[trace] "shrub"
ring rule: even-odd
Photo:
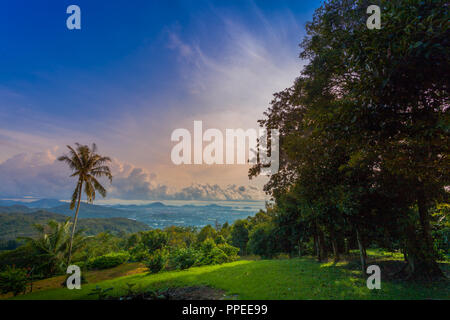
[[[165,269],[166,265],[168,261],[168,255],[166,251],[164,250],[156,250],[145,262],[145,264],[152,274],[153,273],[157,273]]]
[[[222,243],[224,244],[218,244],[217,248],[218,247],[220,249],[229,257],[230,261],[234,261],[238,259],[238,254],[240,250],[240,249],[231,245],[227,243]]]
[[[222,250],[217,247],[214,247],[208,252],[203,253],[202,257],[199,263],[199,264],[204,265],[220,264],[228,261],[228,257]]]
[[[206,239],[200,246],[201,253],[201,257],[199,263],[199,264],[204,265],[219,264],[227,262],[235,261],[237,258],[237,252],[239,252],[239,248],[234,247],[225,243],[218,245],[211,239]]]
[[[129,260],[130,255],[126,252],[114,252],[116,253],[111,253],[90,259],[88,263],[89,268],[94,269],[105,269],[114,267],[124,263]]]
[[[27,273],[24,269],[17,269],[13,267],[8,266],[6,270],[0,273],[0,292],[4,294],[9,293],[7,292],[12,292],[15,297],[20,293],[24,293],[25,292],[28,280]]]
[[[141,243],[129,250],[131,256],[131,260],[136,262],[140,262],[148,260],[150,257],[150,255],[147,248]]]
[[[169,259],[170,261],[170,265],[174,268],[183,270],[189,268],[198,262],[199,258],[199,254],[198,250],[191,248],[181,248],[171,252]]]
[[[1,252],[0,255],[0,270],[6,270],[10,266],[14,265],[19,268],[25,268],[33,266],[39,266],[45,264],[45,259],[38,255],[35,249],[29,244],[25,244],[25,245],[13,250]]]
[[[169,240],[169,237],[167,233],[163,231],[156,229],[158,230],[152,230],[144,232],[141,233],[141,241],[150,252],[152,252],[156,250],[161,249],[167,245]]]

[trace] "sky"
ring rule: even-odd
[[[178,128],[193,130],[193,120],[202,120],[204,128],[231,129],[257,128],[257,120],[262,118],[275,92],[291,86],[304,64],[298,57],[300,50],[298,46],[305,34],[305,24],[320,5],[318,0],[292,1],[288,0],[266,1],[229,0],[217,1],[103,1],[63,0],[45,1],[1,0],[0,19],[0,146],[0,198],[68,198],[75,185],[68,169],[55,159],[67,151],[65,145],[97,143],[100,153],[112,157],[113,183],[108,189],[111,198],[131,200],[177,199],[186,200],[240,200],[263,199],[262,186],[267,180],[263,177],[248,181],[248,165],[173,165],[170,155],[175,143],[170,141],[171,133]],[[70,30],[66,28],[67,8],[72,3],[81,8],[81,30]]]

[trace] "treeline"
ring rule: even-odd
[[[348,249],[348,245],[356,241],[361,254],[361,265],[365,268],[366,248],[373,245],[402,250],[406,261],[404,273],[407,277],[438,278],[443,275],[436,261],[444,253],[448,253],[449,226],[448,203],[450,171],[449,150],[450,143],[449,86],[449,55],[448,5],[446,1],[394,0],[375,1],[381,8],[382,26],[380,30],[369,30],[366,26],[366,15],[367,2],[362,0],[327,0],[315,13],[312,22],[307,24],[307,35],[301,44],[301,58],[308,61],[292,87],[275,94],[271,105],[260,124],[268,129],[278,129],[280,133],[280,170],[270,178],[264,189],[273,197],[277,216],[272,225],[264,226],[266,231],[274,228],[285,251],[301,250],[312,242],[316,256],[322,261],[331,251],[337,261],[340,253]],[[250,177],[258,176],[263,165],[255,165],[249,172]]]
[[[163,230],[157,229],[128,234],[123,233],[115,234],[102,232],[94,236],[86,236],[82,229],[76,232],[73,244],[72,264],[77,265],[84,270],[110,268],[126,262],[142,262],[148,266],[151,272],[157,272],[167,269],[184,269],[194,266],[225,263],[237,260],[239,249],[231,245],[233,227],[227,223],[222,226],[218,225],[214,228],[209,225],[201,229],[190,227],[168,227]],[[21,245],[17,248],[0,253],[0,271],[8,271],[11,267],[31,271],[35,279],[49,277],[66,273],[71,230],[71,222],[68,218],[65,222],[49,221],[44,225],[35,224],[37,236],[18,238],[16,243]]]

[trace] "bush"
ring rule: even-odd
[[[166,251],[164,250],[156,250],[145,262],[145,264],[152,274],[153,273],[157,273],[165,269],[166,265],[168,261],[168,255]]]
[[[222,250],[217,247],[214,247],[208,252],[203,253],[202,257],[199,263],[199,264],[204,265],[208,265],[219,264],[224,263],[228,261],[228,257]]]
[[[15,297],[20,293],[24,293],[25,292],[28,280],[27,273],[24,269],[17,269],[14,267],[7,267],[7,269],[0,273],[0,292],[4,294],[9,293],[7,292],[12,292]]]
[[[169,237],[167,233],[158,229],[156,230],[152,230],[144,232],[141,233],[141,241],[149,251],[150,252],[152,252],[156,250],[161,249],[167,245],[169,240]]]
[[[90,269],[105,269],[114,267],[124,263],[129,260],[130,255],[126,252],[114,252],[116,253],[111,253],[97,257],[94,258],[89,260],[88,265]]]
[[[14,265],[19,268],[26,268],[34,266],[39,266],[45,264],[45,259],[38,255],[35,249],[30,246],[31,245],[26,244],[16,249],[8,251],[4,251],[0,253],[0,271],[5,270],[10,266]]]
[[[131,260],[135,262],[140,262],[148,260],[150,257],[150,255],[147,248],[141,243],[129,250],[131,256]]]
[[[222,243],[224,244],[219,244],[217,247],[223,251],[228,257],[230,261],[234,261],[238,259],[238,254],[240,250],[240,249],[231,245],[227,243]]]
[[[219,264],[227,262],[235,261],[238,257],[236,252],[239,252],[239,248],[234,247],[225,243],[218,245],[211,239],[206,239],[200,246],[201,253],[201,257],[198,264],[204,265]]]
[[[199,251],[192,248],[181,248],[176,250],[171,253],[169,258],[171,267],[175,268],[176,269],[181,269],[181,270],[189,268],[197,263],[199,259]]]

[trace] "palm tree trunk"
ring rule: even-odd
[[[82,187],[82,182],[79,183],[78,199],[76,213],[75,213],[73,226],[71,236],[69,248],[68,260],[68,264],[67,265],[69,266],[71,261],[71,257],[73,244],[74,235],[75,235],[76,226],[78,218],[78,214],[79,212],[81,199]]]

